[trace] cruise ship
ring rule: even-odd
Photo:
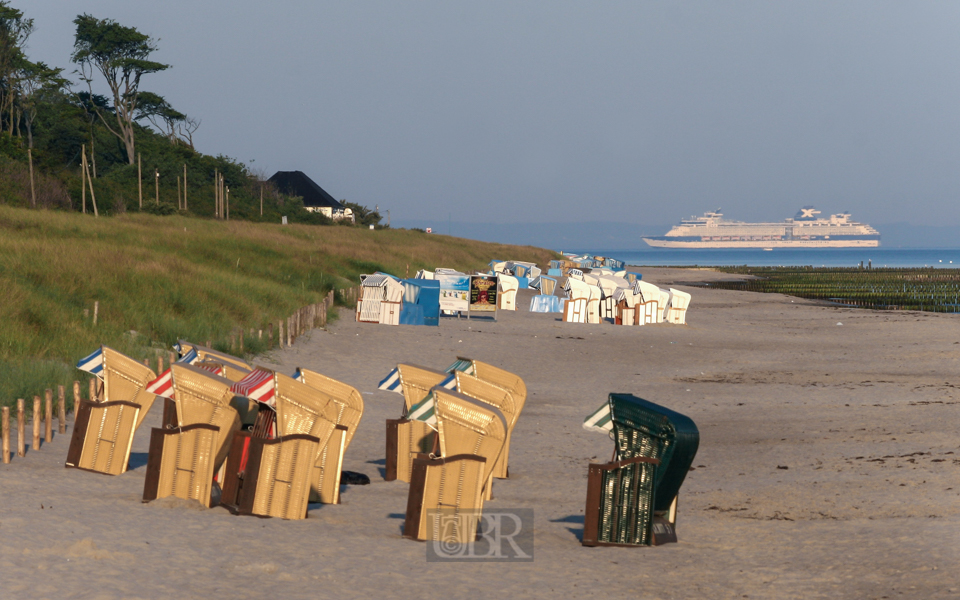
[[[708,249],[713,248],[815,248],[878,247],[880,242],[880,233],[870,225],[852,221],[849,213],[834,214],[827,218],[817,217],[821,213],[812,206],[805,206],[791,219],[775,223],[750,223],[726,220],[720,210],[705,213],[702,217],[693,217],[683,220],[663,236],[651,236],[642,238],[652,247]]]

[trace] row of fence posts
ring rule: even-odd
[[[41,446],[41,428],[43,428],[43,444],[49,443],[53,437],[53,416],[54,410],[53,389],[46,389],[43,401],[40,396],[35,396],[33,400],[32,423],[32,450],[39,450]],[[26,454],[26,431],[27,417],[25,399],[17,399],[17,426],[18,440],[17,455],[23,458]],[[2,464],[9,464],[11,460],[11,443],[10,407],[2,407]],[[57,390],[57,408],[58,434],[65,434],[67,427],[67,411],[64,385],[58,385]],[[73,406],[75,414],[81,403],[81,385],[79,381],[73,381]],[[90,398],[96,398],[96,389],[94,379],[90,379]]]

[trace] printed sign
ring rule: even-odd
[[[440,283],[440,309],[450,311],[466,312],[469,308],[470,280],[470,276],[466,275],[454,275],[445,274],[435,276]]]
[[[470,277],[470,304],[469,308],[470,312],[495,312],[497,307],[497,277],[489,275],[474,275]]]

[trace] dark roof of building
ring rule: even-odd
[[[280,192],[288,195],[299,196],[303,198],[304,207],[331,207],[335,209],[344,209],[343,205],[301,171],[279,171],[267,180],[273,182]]]

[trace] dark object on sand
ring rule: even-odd
[[[677,541],[675,530],[678,492],[692,463],[699,445],[699,431],[690,418],[630,394],[610,394],[608,398],[616,448],[614,462],[590,466],[584,530],[582,543],[587,546],[608,545],[656,545]]]
[[[370,485],[370,479],[366,474],[349,471],[341,471],[340,484],[343,485]]]

